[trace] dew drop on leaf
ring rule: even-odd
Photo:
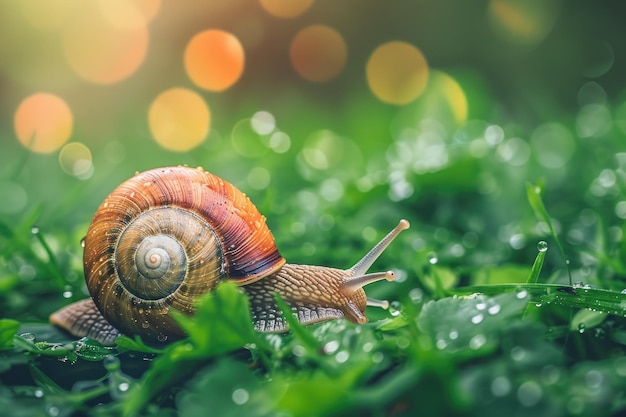
[[[389,310],[390,314],[395,317],[400,315],[402,310],[402,306],[400,302],[398,301],[394,301],[390,303]]]
[[[433,265],[438,263],[438,258],[436,254],[434,253],[432,253],[428,255],[427,259],[429,263],[429,264]]]
[[[537,243],[537,250],[540,252],[545,252],[548,250],[548,246],[547,242],[546,242],[542,240]]]
[[[578,331],[581,335],[582,334],[584,333],[586,329],[586,325],[583,323],[579,323],[578,326]]]
[[[35,335],[32,333],[23,333],[19,335],[21,338],[27,341],[34,342],[35,340]]]
[[[516,292],[516,298],[521,300],[522,299],[526,299],[524,298],[528,297],[528,291],[524,290],[526,289],[522,289]]]
[[[112,355],[107,355],[103,360],[103,365],[107,371],[111,372],[118,371],[120,368],[120,361],[116,356]]]
[[[35,235],[39,234],[39,230],[40,231],[38,226],[32,226],[31,228],[31,232],[34,236]]]
[[[471,318],[471,322],[474,324],[478,324],[482,322],[484,318],[483,314],[477,314]]]

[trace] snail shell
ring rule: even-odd
[[[342,317],[358,323],[367,322],[364,312],[367,304],[386,307],[387,303],[367,298],[361,286],[382,279],[393,280],[393,272],[365,274],[368,268],[400,231],[409,227],[405,219],[352,268],[346,270],[317,266],[287,264],[280,254],[262,216],[246,195],[227,182],[199,168],[169,167],[143,172],[124,182],[105,199],[94,216],[84,241],[84,266],[87,285],[91,298],[66,307],[51,315],[51,322],[65,328],[77,336],[88,336],[107,344],[112,343],[118,334],[139,335],[147,342],[158,342],[184,337],[183,332],[169,313],[173,309],[191,316],[195,299],[226,279],[233,280],[245,290],[249,297],[252,316],[258,331],[285,331],[287,325],[273,297],[276,292],[289,304],[299,320],[305,324]]]
[[[228,278],[243,284],[253,282],[280,269],[285,262],[279,253],[264,218],[246,196],[230,184],[203,170],[184,167],[173,167],[148,171],[135,176],[121,185],[106,198],[94,216],[85,238],[84,267],[90,294],[107,321],[126,334],[140,334],[148,340],[163,339],[168,335],[183,336],[181,331],[168,312],[171,308],[191,315],[194,299],[215,287],[219,281]]]

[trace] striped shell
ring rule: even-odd
[[[265,223],[265,219],[245,195],[229,183],[199,168],[171,167],[152,170],[141,173],[123,183],[104,200],[93,219],[85,238],[84,265],[88,289],[100,311],[111,324],[125,334],[142,334],[143,340],[162,341],[183,336],[182,331],[168,313],[171,308],[191,315],[195,298],[215,287],[220,280],[231,279],[242,285],[254,282],[280,269],[286,263],[277,250],[273,237]]]

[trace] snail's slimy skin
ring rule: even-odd
[[[320,266],[287,264],[280,254],[263,217],[245,194],[226,181],[199,168],[167,167],[143,172],[124,182],[105,199],[93,218],[84,241],[84,268],[91,299],[69,305],[52,315],[50,321],[79,337],[89,337],[110,345],[119,334],[138,335],[151,344],[182,338],[184,333],[168,313],[173,309],[191,316],[195,299],[214,288],[221,280],[232,280],[242,287],[249,297],[255,328],[260,331],[279,332],[287,330],[287,325],[275,302],[274,293],[278,293],[288,304],[300,322],[307,324],[344,317],[355,323],[367,323],[365,312],[366,305],[386,306],[385,302],[366,298],[362,286],[381,279],[394,280],[394,272],[366,274],[368,268],[401,231],[410,226],[404,219],[360,261],[350,269],[344,270]]]

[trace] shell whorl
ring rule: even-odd
[[[168,314],[170,308],[191,315],[194,299],[213,288],[221,279],[231,279],[243,284],[253,282],[280,269],[286,261],[279,254],[264,218],[246,196],[229,183],[200,169],[181,167],[169,167],[143,172],[123,183],[104,200],[91,223],[85,239],[84,265],[88,288],[94,301],[106,319],[125,334],[141,334],[144,339],[162,341],[169,337],[183,336],[182,332]]]

